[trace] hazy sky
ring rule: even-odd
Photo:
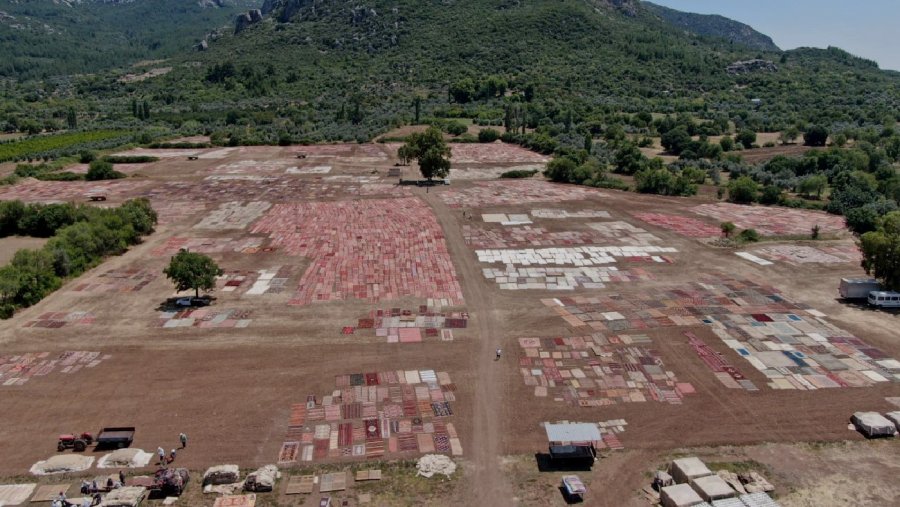
[[[900,0],[663,0],[650,0],[655,3],[684,11],[705,14],[718,14],[748,24],[758,31],[770,36],[781,49],[792,49],[798,47],[818,47],[837,46],[853,54],[876,61],[882,69],[900,70],[900,44],[896,35],[900,27]]]

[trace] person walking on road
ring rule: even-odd
[[[497,348],[496,351],[496,355],[495,360],[499,361],[501,358],[501,356],[502,352],[500,348]]]
[[[165,464],[166,460],[166,457],[164,449],[162,447],[158,447],[158,448],[157,452],[160,464]]]
[[[186,434],[182,432],[182,433],[179,434],[179,438],[181,445],[182,449],[186,448],[188,438]]]

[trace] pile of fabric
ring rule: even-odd
[[[276,465],[266,465],[251,473],[247,477],[244,483],[244,490],[252,492],[271,492],[274,488],[275,482],[281,475]]]
[[[97,465],[98,468],[137,468],[146,466],[154,455],[150,453],[145,452],[141,449],[131,448],[123,448],[106,455],[99,459]]]
[[[232,484],[238,482],[240,473],[237,465],[221,465],[208,468],[203,476],[203,485],[217,485]]]
[[[33,475],[44,475],[82,471],[90,468],[94,461],[93,457],[76,454],[61,454],[50,457],[46,460],[35,463],[30,470]]]
[[[103,507],[138,507],[144,499],[146,495],[146,488],[133,486],[116,489],[107,494],[99,506]]]
[[[432,454],[428,454],[421,457],[416,464],[417,474],[424,477],[429,478],[436,474],[442,474],[449,477],[456,471],[457,466],[450,458],[444,455]]]

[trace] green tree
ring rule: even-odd
[[[797,188],[798,192],[807,197],[814,195],[817,199],[821,198],[822,193],[827,186],[827,177],[823,174],[816,174],[803,179],[799,184]]]
[[[661,138],[661,144],[665,150],[675,155],[679,155],[691,142],[692,140],[685,126],[679,126],[663,134]]]
[[[829,134],[828,130],[821,126],[816,125],[811,127],[810,127],[804,135],[804,144],[808,146],[825,146]]]
[[[783,145],[789,144],[793,144],[799,136],[799,130],[795,126],[791,126],[780,133],[779,138]]]
[[[404,145],[398,151],[398,157],[406,161],[418,160],[419,165],[422,176],[430,181],[434,178],[444,178],[449,174],[450,166],[451,149],[444,140],[442,132],[439,128],[432,126],[424,132],[411,134]]]
[[[645,165],[647,161],[637,146],[631,143],[624,143],[619,150],[616,151],[615,158],[615,171],[623,174],[633,174],[642,169]]]
[[[734,150],[735,145],[734,141],[731,136],[726,135],[720,139],[719,143],[721,147],[724,152],[728,152]]]
[[[464,78],[452,84],[451,84],[448,91],[451,99],[458,103],[467,103],[472,101],[477,94],[478,88],[473,79],[469,78]]]
[[[720,224],[720,228],[725,238],[729,238],[733,234],[736,229],[736,225],[731,222],[723,222]]]
[[[881,282],[883,286],[889,290],[900,290],[900,211],[893,211],[880,219],[876,230],[863,234],[860,239],[860,246],[863,256],[862,266],[868,274],[873,276]]]
[[[746,149],[751,148],[753,144],[755,144],[757,140],[757,133],[749,129],[742,129],[737,135],[735,140],[739,143]]]
[[[199,290],[210,291],[214,289],[216,277],[222,275],[223,271],[209,256],[183,250],[171,258],[170,264],[163,271],[167,278],[174,282],[178,291],[183,291],[191,289],[195,290],[195,296],[199,297]]]
[[[742,176],[737,179],[730,181],[728,185],[728,200],[735,203],[748,204],[757,200],[758,184],[748,176]]]
[[[670,170],[663,168],[653,169],[649,168],[640,171],[635,174],[635,188],[637,192],[644,193],[651,193],[660,195],[681,196],[687,196],[696,194],[697,189],[697,185],[693,184],[683,175],[675,175]]]
[[[559,157],[550,161],[544,171],[544,175],[551,180],[555,182],[566,183],[570,183],[574,182],[575,173],[577,165],[574,161],[567,157]]]
[[[776,204],[781,201],[782,197],[782,189],[775,185],[767,185],[763,188],[759,198],[759,203],[769,205]]]

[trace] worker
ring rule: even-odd
[[[500,360],[502,352],[500,348],[497,348],[496,351],[496,356],[495,360]]]
[[[91,481],[90,492],[91,493],[96,493],[100,490],[99,489],[96,479],[95,479]]]
[[[91,507],[93,501],[91,497],[85,497],[82,502],[81,507]]]
[[[125,481],[125,475],[123,471],[121,469],[119,472],[119,481],[124,487]]]
[[[169,461],[170,463],[175,461],[176,455],[176,451],[175,449],[171,449],[170,453],[170,457]]]
[[[181,447],[182,449],[186,448],[187,443],[188,439],[187,435],[185,433],[181,432],[179,435],[179,439],[181,443]]]
[[[114,481],[113,481],[112,477],[108,477],[107,479],[106,486],[106,490],[109,491],[113,490],[115,485]]]
[[[165,464],[166,457],[164,449],[162,447],[158,447],[157,453],[159,460],[160,464]]]
[[[91,483],[86,480],[82,480],[81,484],[80,489],[81,494],[84,495],[89,494]]]

